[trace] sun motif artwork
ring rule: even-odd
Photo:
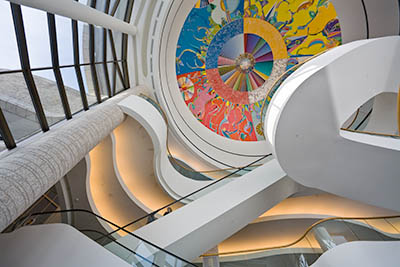
[[[186,19],[179,36],[176,53],[176,63],[177,83],[183,99],[194,116],[206,127],[217,134],[234,140],[245,141],[253,141],[264,140],[261,124],[260,111],[267,93],[276,79],[288,69],[311,56],[341,44],[341,36],[340,25],[333,4],[327,0],[198,0]]]

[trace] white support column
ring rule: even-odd
[[[76,20],[85,22],[108,29],[132,35],[135,35],[137,31],[136,27],[119,19],[113,17],[95,9],[88,6],[80,3],[73,0],[7,0],[9,1],[18,4],[42,10],[51,13],[70,18]]]
[[[319,244],[322,250],[325,252],[330,249],[334,248],[336,245],[334,241],[329,233],[326,228],[322,226],[319,226],[313,229],[313,233],[315,238]]]
[[[119,125],[123,122],[125,116],[121,109],[116,104],[129,95],[133,93],[133,89],[125,91],[84,113],[79,117],[64,123],[57,128],[52,130],[47,133],[39,135],[36,139],[24,145],[22,144],[10,153],[2,155],[0,162],[0,231],[2,231],[35,202],[41,196],[47,191],[71,170],[78,162]],[[0,248],[0,259],[3,251]],[[0,266],[4,266],[2,261]]]
[[[219,256],[217,255],[215,256],[206,256],[202,257],[202,259],[203,267],[220,267],[220,265]],[[206,252],[205,254],[217,254],[218,252],[218,246],[215,246],[215,247]]]

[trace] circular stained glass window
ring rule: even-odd
[[[291,1],[279,0],[199,0],[189,14],[181,30],[176,50],[176,70],[179,89],[186,104],[195,117],[206,127],[217,134],[234,140],[247,141],[265,140],[261,125],[261,108],[267,93],[276,79],[289,68],[318,53],[341,44],[341,35],[339,22],[333,5],[327,0]]]

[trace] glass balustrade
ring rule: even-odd
[[[289,243],[279,243],[275,246],[260,248],[255,248],[237,251],[226,251],[212,254],[205,254],[200,258],[218,257],[221,267],[258,266],[275,266],[306,267],[310,266],[325,252],[335,247],[345,243],[357,241],[398,241],[400,238],[400,216],[395,216],[368,218],[338,218],[324,219],[315,223],[305,230],[304,235],[297,237],[293,237],[293,241]],[[203,266],[203,263],[196,263],[197,266]]]
[[[156,245],[149,242],[124,229],[110,221],[89,211],[75,209],[77,210],[63,210],[34,213],[19,219],[12,225],[10,230],[16,230],[21,227],[29,225],[59,223],[67,223],[75,228],[108,250],[133,266],[174,266],[178,267],[189,266],[194,266],[193,264],[180,257],[169,252]],[[117,239],[122,235],[131,235],[128,243]],[[112,235],[107,234],[113,229],[117,231]]]

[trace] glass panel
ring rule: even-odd
[[[70,67],[68,68],[63,68],[62,67],[61,72],[63,79],[65,88],[72,114],[73,114],[82,110],[83,108],[82,100],[80,95],[80,91],[78,83],[76,74],[75,69],[74,67]]]
[[[102,64],[96,64],[96,68],[98,77],[100,90],[102,97],[102,99],[108,97],[108,85],[106,81],[104,69],[104,65]]]
[[[7,149],[5,144],[3,140],[3,137],[2,137],[0,132],[0,152]]]
[[[391,225],[393,229],[393,232],[390,232],[399,236],[400,236],[400,218],[389,218],[385,220],[387,221],[387,223]]]
[[[108,13],[104,11],[106,10],[105,9],[107,0],[97,0],[96,3],[96,9],[103,12]]]
[[[360,108],[356,111],[354,113],[345,123],[342,127],[352,130],[363,130],[369,122],[370,116],[372,112],[374,101],[374,97],[367,102],[359,107]]]
[[[52,66],[51,58],[51,54],[48,29],[47,18],[46,12],[24,6],[22,6],[22,11],[27,43],[31,68],[48,67]]]
[[[124,86],[123,82],[120,77],[120,76],[117,71],[116,76],[116,93],[120,92],[124,90]],[[120,63],[117,64],[119,65],[122,75],[123,73],[122,68],[122,64]]]
[[[344,243],[354,241],[359,239],[356,232],[354,232],[352,227],[349,227],[348,223],[346,223],[340,220],[330,220],[332,221],[327,221],[320,224],[312,231],[323,238],[327,236],[327,240],[323,240],[327,248],[331,248],[331,246],[335,246]]]
[[[110,5],[109,14],[111,14],[113,8],[116,2],[116,0],[110,0]]]
[[[204,174],[197,172],[194,170],[187,164],[183,161],[179,159],[170,157],[169,155],[169,160],[172,165],[175,169],[176,170],[183,175],[191,179],[201,181],[207,181],[212,180],[212,179]],[[154,105],[157,109],[161,109],[160,108],[153,100],[149,99],[148,101]]]
[[[70,65],[74,64],[73,51],[73,45],[72,32],[71,19],[55,15],[56,24],[57,40],[57,41],[59,56],[59,64],[62,65]]]
[[[174,267],[186,266],[190,262],[185,262],[166,251],[161,250],[149,243],[138,238],[129,232],[125,232],[123,237],[116,239],[112,236],[109,236],[107,231],[103,227],[115,227],[115,225],[111,225],[105,221],[100,217],[95,217],[95,215],[89,212],[54,211],[53,214],[30,215],[21,217],[16,221],[15,225],[12,224],[11,231],[25,225],[34,225],[46,223],[68,223],[87,236],[106,248],[108,250],[133,266],[176,266]],[[74,219],[72,223],[67,220],[67,218],[73,216]]]
[[[376,241],[388,240],[392,239],[390,237],[391,233],[393,233],[393,229],[391,225],[385,220],[381,219],[371,219],[367,220],[361,220],[360,222],[360,226],[357,225],[360,229],[362,225],[364,230],[365,228],[365,233],[363,233],[363,236],[359,236],[361,240]],[[377,231],[375,230],[379,230],[381,233]]]
[[[122,33],[114,31],[113,32],[113,38],[116,52],[117,60],[121,60],[122,58]]]
[[[94,92],[92,76],[91,71],[91,67],[89,66],[81,66],[81,70],[85,88],[86,93],[89,106],[96,103],[97,102],[95,92]]]
[[[114,81],[117,74],[116,73],[115,65],[112,63],[107,63],[107,66],[110,79],[111,90],[112,92],[114,87],[115,89],[115,85],[113,84],[117,81]]]
[[[78,0],[78,2],[82,4],[87,5],[89,4],[89,0]]]
[[[15,34],[13,21],[10,7],[10,3],[6,1],[0,1],[0,21],[2,29],[2,39],[0,43],[0,59],[1,57],[0,66],[0,70],[16,70],[21,69],[18,48],[16,39]]]
[[[119,4],[115,14],[114,17],[115,17],[121,20],[124,20],[127,7],[128,3],[129,0],[121,0]]]
[[[107,32],[107,61],[113,61],[114,59],[112,51],[111,40],[110,36],[108,32],[108,29]]]
[[[78,25],[79,44],[80,62],[81,64],[88,63],[90,62],[89,45],[89,25],[86,23],[80,22],[79,20]]]
[[[65,117],[64,110],[61,101],[57,85],[55,81],[53,70],[44,70],[42,71],[34,71],[32,72],[36,86],[38,90],[39,96],[49,125],[52,125],[64,119]]]
[[[36,113],[31,100],[29,92],[26,85],[24,77],[22,73],[14,73],[12,74],[4,74],[0,75],[0,106],[5,116],[13,136],[16,141],[19,141],[41,130],[40,126],[37,119]]]
[[[103,62],[103,42],[104,38],[103,31],[104,33],[103,28],[97,27],[95,25],[94,29],[95,43],[95,62]]]

